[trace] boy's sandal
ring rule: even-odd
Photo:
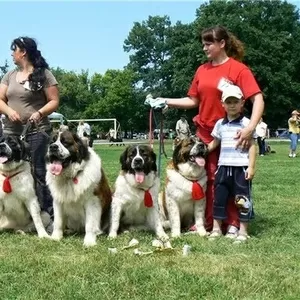
[[[238,236],[238,232],[227,232],[225,235],[226,238],[232,239],[236,239]]]
[[[242,243],[246,242],[250,237],[249,235],[245,234],[238,234],[238,235],[235,240],[234,242],[235,244]]]
[[[222,234],[221,230],[216,229],[216,230],[211,231],[208,236],[207,236],[209,240],[213,240],[217,238],[222,236]]]

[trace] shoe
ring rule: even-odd
[[[209,233],[207,237],[208,237],[208,240],[212,240],[211,241],[216,239],[217,238],[221,237],[222,235],[222,234],[221,230],[217,229],[214,229],[213,231]]]
[[[291,154],[289,154],[289,157],[292,158],[294,156]]]
[[[294,159],[296,156],[295,152],[292,156]]]
[[[238,228],[232,225],[229,225],[227,231],[227,233],[225,235],[226,238],[233,239],[237,238],[238,234]]]
[[[262,156],[264,156],[264,154],[259,155]]]
[[[236,244],[238,244],[246,242],[250,237],[249,235],[245,234],[238,234],[238,235],[233,243]]]

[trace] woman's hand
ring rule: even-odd
[[[30,116],[29,121],[32,122],[37,123],[41,120],[42,116],[42,114],[38,111],[35,112]]]
[[[252,140],[253,136],[253,130],[252,130],[247,127],[238,131],[235,137],[237,140],[236,148],[240,148],[243,150],[245,150],[249,148],[250,146],[250,141]]]
[[[21,121],[21,119],[19,113],[18,113],[14,110],[10,108],[7,113],[7,115],[10,121],[15,122]]]

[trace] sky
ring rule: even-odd
[[[149,15],[169,16],[173,25],[178,21],[189,23],[195,20],[195,13],[203,1],[174,1],[169,0],[161,1],[46,1],[6,1],[0,0],[0,9],[1,13],[0,24],[0,66],[7,60],[11,69],[13,66],[10,48],[12,40],[20,36],[27,36],[35,38],[38,43],[38,48],[51,67],[59,67],[68,71],[82,72],[80,70],[89,70],[89,74],[104,73],[108,69],[122,69],[129,61],[129,54],[124,52],[123,44],[133,26],[134,22],[141,22],[147,20]]]

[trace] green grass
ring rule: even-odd
[[[82,246],[83,236],[69,236],[59,243],[47,240],[40,240],[35,236],[22,236],[7,233],[0,235],[0,299],[119,299],[252,299],[300,299],[300,226],[299,222],[300,200],[299,170],[300,158],[288,159],[288,143],[272,143],[272,149],[276,150],[276,154],[271,154],[264,157],[258,157],[257,171],[253,186],[256,218],[250,225],[251,240],[247,244],[235,245],[230,241],[222,239],[213,242],[197,236],[185,236],[172,243],[176,250],[172,252],[165,252],[139,257],[134,255],[132,249],[120,251],[116,254],[109,254],[107,248],[112,247],[120,248],[128,243],[131,238],[138,238],[141,250],[150,250],[153,235],[145,233],[133,233],[121,235],[116,241],[109,241],[105,236],[99,237],[97,246],[91,249],[86,249]],[[119,167],[119,156],[124,147],[99,146],[95,148],[102,158],[104,168],[112,185],[118,173]],[[181,256],[181,248],[186,243],[192,246],[192,253],[186,257]],[[167,153],[171,154],[171,145],[166,145]],[[163,167],[167,161],[163,158]]]

